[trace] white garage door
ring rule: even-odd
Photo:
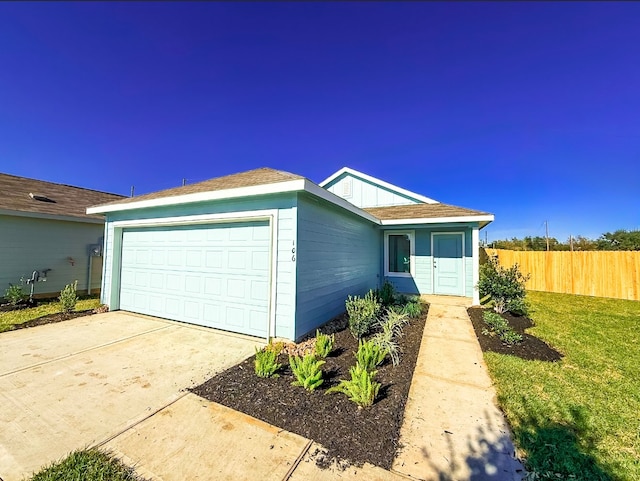
[[[120,309],[262,337],[267,336],[270,263],[270,231],[268,221],[127,229],[123,230]]]

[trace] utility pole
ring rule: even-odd
[[[186,180],[188,179],[184,178],[182,180],[182,186],[184,187],[186,184]]]
[[[549,251],[549,242],[548,225],[548,221],[545,221],[545,228],[546,246],[546,251]]]
[[[573,238],[571,234],[570,237],[570,250],[572,253],[574,249],[573,246]]]
[[[133,197],[134,195],[134,190],[135,186],[133,185],[132,184],[131,189],[130,197]]]

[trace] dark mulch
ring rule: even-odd
[[[56,323],[76,318],[90,315],[96,312],[93,309],[73,312],[65,316],[64,314],[60,313],[51,314],[19,324],[12,325],[9,330],[15,330],[33,327],[47,324]]]
[[[512,328],[517,332],[523,336],[523,341],[515,345],[508,345],[504,343],[496,336],[486,335],[481,332],[487,327],[483,319],[483,313],[485,309],[477,307],[470,307],[468,312],[481,348],[483,352],[488,351],[516,356],[526,360],[538,360],[552,362],[560,360],[563,356],[562,354],[540,339],[532,335],[525,332],[526,329],[535,326],[532,320],[523,316],[515,316],[509,313],[502,314]]]
[[[340,379],[349,379],[349,368],[355,364],[354,353],[357,349],[357,342],[346,327],[347,323],[345,316],[338,317],[321,330],[326,333],[335,332],[335,350],[327,359],[323,367],[325,382],[314,392],[308,392],[302,388],[290,385],[294,378],[288,366],[288,360],[281,354],[279,362],[286,364],[278,378],[262,379],[254,374],[254,356],[205,382],[191,391],[196,394],[320,443],[329,451],[325,454],[318,453],[314,460],[319,467],[330,467],[334,461],[343,469],[351,463],[358,465],[366,462],[389,469],[398,449],[399,432],[404,414],[404,410],[423,333],[427,312],[426,307],[422,315],[405,327],[399,342],[403,352],[399,366],[394,367],[389,360],[379,367],[376,380],[382,384],[379,397],[371,408],[360,409],[344,395],[340,393],[325,395],[325,391],[330,387],[338,384]]]

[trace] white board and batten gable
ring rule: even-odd
[[[426,203],[431,204],[439,202],[424,196],[401,188],[384,181],[350,168],[344,167],[320,183],[320,186],[360,208],[380,207]]]

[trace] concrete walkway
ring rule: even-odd
[[[420,480],[520,481],[524,475],[524,468],[514,457],[514,447],[503,414],[496,406],[495,392],[471,323],[466,311],[468,299],[442,296],[424,296],[430,304],[428,316],[406,408],[400,439],[403,448],[394,462],[393,470]]]

